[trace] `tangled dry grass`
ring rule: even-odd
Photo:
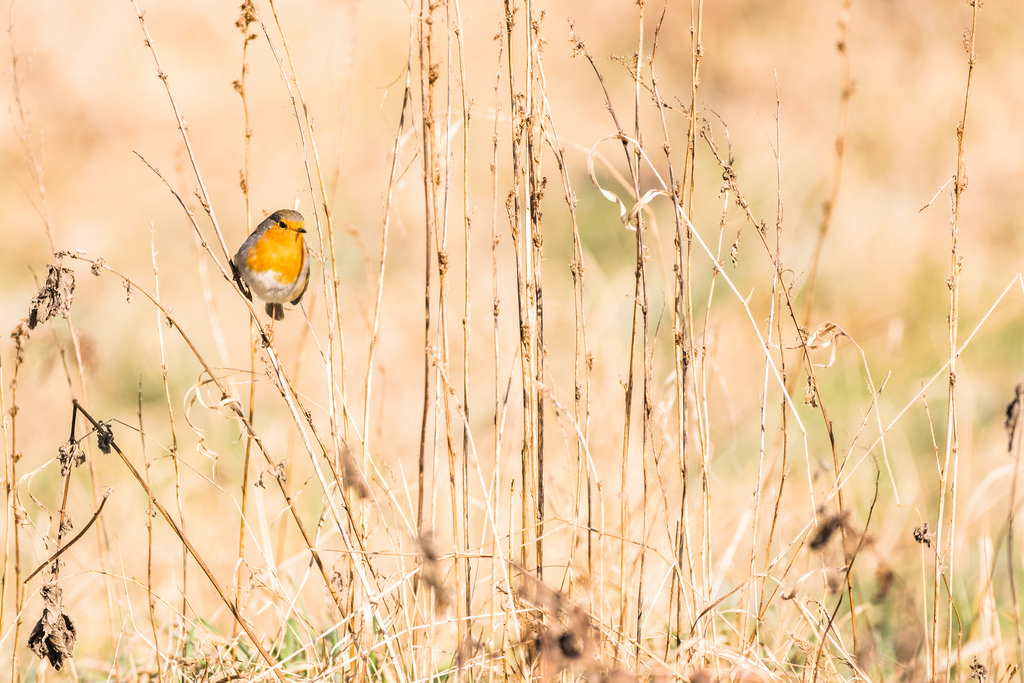
[[[0,359],[6,494],[0,622],[0,658],[11,681],[829,680],[1015,680],[1024,658],[1020,603],[1020,423],[1022,198],[1020,8],[971,2],[924,8],[886,1],[665,3],[493,2],[350,3],[247,1],[241,6],[135,1],[49,11],[25,2],[8,10],[9,125],[3,137],[4,317],[12,333]],[[293,205],[306,215],[316,272],[301,308],[274,325],[233,287],[227,259],[264,214]]]

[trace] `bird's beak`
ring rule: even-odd
[[[299,228],[298,227],[297,232],[301,234],[304,234],[308,231],[304,228]]]

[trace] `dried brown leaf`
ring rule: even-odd
[[[33,299],[30,309],[28,320],[28,328],[32,329],[56,315],[67,317],[72,304],[75,282],[73,270],[62,267],[59,258],[57,263],[49,265],[46,282]]]
[[[58,671],[72,658],[72,651],[76,637],[76,629],[72,620],[62,609],[62,590],[54,584],[47,584],[41,590],[44,601],[44,607],[42,615],[34,627],[28,641],[29,647],[39,658],[48,661],[53,668]]]

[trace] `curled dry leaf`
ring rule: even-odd
[[[838,513],[826,516],[819,524],[817,531],[808,543],[809,547],[813,550],[819,550],[825,546],[836,531],[842,529],[846,523],[847,515],[845,512]]]
[[[67,317],[72,304],[75,282],[73,270],[63,267],[59,259],[57,263],[49,265],[46,282],[33,299],[30,309],[28,320],[28,328],[32,329],[56,315]]]
[[[76,637],[76,631],[73,621],[62,609],[62,590],[55,584],[47,584],[41,591],[44,602],[44,609],[41,617],[34,627],[28,641],[29,648],[41,659],[48,661],[53,668],[59,671],[72,657],[72,651]]]
[[[845,336],[846,334],[839,326],[832,322],[827,321],[820,324],[808,338],[806,344],[807,348],[813,350],[827,348],[832,345],[839,336]]]
[[[837,346],[836,340],[842,336],[847,336],[844,330],[834,323],[827,321],[820,324],[807,338],[804,344],[808,350],[813,350],[830,349],[830,354],[827,362],[817,366],[825,368],[831,367],[835,362]]]

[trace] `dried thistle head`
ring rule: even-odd
[[[16,354],[16,362],[19,364],[24,361],[24,348],[30,336],[27,322],[23,320],[15,326],[10,335],[15,344]]]
[[[931,535],[928,523],[924,523],[913,530],[913,539],[918,543],[923,544],[930,548],[931,546]]]
[[[102,422],[97,425],[97,444],[101,452],[108,455],[114,445],[114,437],[109,423]]]
[[[85,463],[86,457],[78,442],[69,440],[59,447],[58,455],[58,459],[61,469],[61,475],[66,477],[73,467],[77,467]]]

